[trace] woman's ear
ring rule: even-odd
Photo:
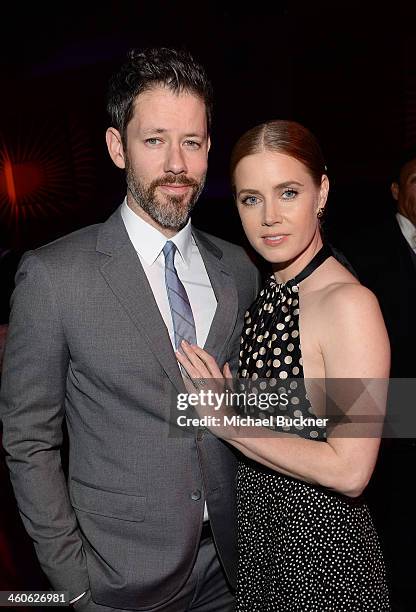
[[[124,148],[122,142],[121,136],[118,130],[112,127],[109,127],[106,132],[106,142],[109,154],[112,160],[117,167],[123,169],[125,168],[125,157]]]
[[[322,175],[320,188],[318,200],[317,213],[322,209],[322,211],[325,207],[328,196],[329,190],[329,180],[327,176],[328,175]]]

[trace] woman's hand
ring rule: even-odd
[[[177,358],[192,380],[196,382],[195,387],[199,389],[202,380],[208,384],[208,379],[214,379],[219,382],[219,386],[223,387],[226,379],[231,379],[232,375],[228,363],[224,364],[222,373],[213,357],[203,349],[194,344],[190,345],[187,341],[183,340],[181,346],[185,354],[178,351],[175,352]]]
[[[236,414],[234,410],[230,409],[224,400],[225,395],[231,387],[232,374],[228,362],[224,366],[222,372],[214,358],[204,350],[194,344],[190,344],[184,340],[181,344],[184,354],[178,351],[175,352],[178,361],[182,366],[192,381],[193,385],[200,395],[200,404],[193,405],[200,418],[207,417],[207,426],[213,434],[223,439],[229,440],[236,434],[236,428],[229,425],[224,425],[224,415]],[[203,402],[200,394],[205,396]]]

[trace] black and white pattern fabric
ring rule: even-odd
[[[376,531],[363,498],[351,498],[282,474],[243,457],[239,464],[237,483],[239,561],[237,585],[237,612],[377,612],[390,610],[388,590],[383,559]],[[303,384],[303,367],[299,329],[299,284],[333,253],[325,245],[300,274],[286,283],[278,284],[273,276],[268,278],[258,297],[246,314],[241,343],[239,377],[252,383],[266,381],[268,390],[287,382],[285,389],[293,391],[287,410],[289,416],[312,415],[313,411]],[[289,432],[324,444],[326,432],[315,427],[294,428]]]

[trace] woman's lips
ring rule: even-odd
[[[288,235],[284,234],[274,234],[276,235],[263,236],[262,239],[265,245],[273,247],[276,247],[280,245],[284,242],[285,242],[288,237]]]

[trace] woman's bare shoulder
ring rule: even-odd
[[[348,279],[342,280],[335,280],[320,290],[320,307],[334,313],[341,313],[345,315],[349,312],[352,316],[355,312],[363,314],[365,311],[369,311],[379,310],[379,304],[376,295],[370,290],[353,277],[352,280]]]
[[[350,321],[353,325],[359,323],[366,323],[369,316],[370,317],[382,320],[378,299],[372,291],[360,283],[357,278],[336,260],[329,261],[314,282],[313,292],[314,296],[315,315],[327,325],[338,321],[345,326]]]
[[[311,281],[310,289],[315,292],[317,299],[321,302],[320,306],[328,304],[332,305],[335,302],[349,298],[354,300],[366,295],[375,295],[361,284],[357,278],[335,258],[331,257],[317,270],[318,274]]]

